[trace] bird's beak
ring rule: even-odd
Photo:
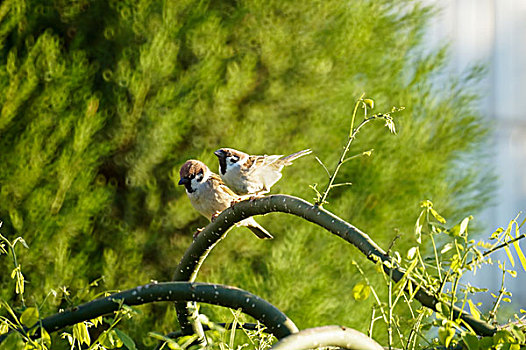
[[[179,182],[178,181],[178,185],[185,185],[191,182],[190,181],[188,178],[181,178]]]
[[[217,150],[213,153],[218,157],[222,157],[223,155],[223,151],[220,149]]]

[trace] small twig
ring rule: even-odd
[[[350,186],[353,184],[350,182],[347,182],[343,183],[334,184],[330,187],[333,188],[343,186]]]
[[[380,317],[375,318],[375,316],[376,310],[374,306],[373,306],[372,310],[371,319],[370,325],[368,331],[368,336],[372,338],[373,331],[374,325],[375,321],[382,318]]]
[[[516,242],[525,238],[526,238],[526,233],[523,233],[523,234],[499,245],[494,247],[487,251],[483,253],[482,254],[482,258],[484,258],[495,252]],[[479,260],[479,258],[474,258],[466,265],[470,265]]]
[[[345,147],[336,166],[334,171],[330,177],[329,182],[320,200],[316,202],[316,205],[321,207],[327,201],[325,201],[338,173],[341,166],[344,162],[344,160],[351,144],[360,128],[367,122],[367,118],[354,130],[354,124],[358,108],[361,103],[363,103],[363,97],[366,95],[363,92],[362,94],[355,104],[353,112],[351,119],[351,124],[348,139]],[[367,107],[364,108],[367,109]]]
[[[526,233],[524,233],[519,236],[501,244],[487,251],[482,254],[483,257],[486,257],[496,251],[500,249],[516,242],[524,238],[526,238]]]
[[[325,170],[329,178],[331,177],[331,175],[328,169],[327,168],[320,159],[316,156],[315,157],[315,158]]]
[[[386,254],[390,256],[391,251],[395,244],[397,240],[401,237],[400,233],[398,233],[392,240],[389,245],[387,249]]]
[[[436,263],[436,267],[438,274],[439,279],[442,285],[443,281],[441,271],[442,270],[440,262],[438,257],[438,253],[435,241],[433,237],[433,236],[432,232],[430,235],[433,247],[434,254]]]
[[[325,201],[332,187],[338,173],[340,169],[343,164],[347,153],[353,140],[355,139],[357,134],[363,126],[375,118],[371,117],[363,120],[354,131],[348,139],[347,143],[342,153],[334,171],[330,178],[328,185],[323,193],[322,198],[315,204],[321,207],[327,201]]]
[[[370,149],[369,151],[365,151],[361,153],[354,155],[343,160],[343,163],[345,163],[350,160],[365,156],[370,156],[374,150],[375,149]]]
[[[503,263],[502,274],[501,287],[499,291],[499,295],[492,309],[489,313],[490,317],[489,321],[493,323],[494,324],[496,323],[497,311],[498,308],[502,300],[505,293],[505,289],[504,284],[506,271],[505,267],[505,263]]]

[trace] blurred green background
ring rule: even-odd
[[[176,185],[179,167],[189,158],[201,159],[215,172],[218,166],[213,150],[227,146],[253,154],[289,154],[308,147],[332,170],[348,135],[352,107],[363,91],[376,102],[376,112],[389,112],[393,106],[406,106],[404,112],[395,115],[398,135],[391,135],[381,122],[362,129],[349,155],[375,148],[372,156],[345,163],[338,178],[354,185],[333,189],[326,208],[366,232],[384,249],[399,232],[398,247],[414,244],[413,230],[421,199],[430,199],[445,217],[461,218],[484,207],[492,194],[491,174],[477,162],[486,155],[480,150],[489,127],[477,112],[477,93],[470,87],[482,73],[480,67],[474,67],[461,76],[443,77],[443,68],[448,56],[445,45],[431,52],[422,49],[422,34],[435,11],[415,0],[305,1],[196,1],[4,0],[0,6],[0,217],[3,235],[12,239],[20,234],[30,247],[16,249],[26,280],[26,304],[41,304],[44,316],[77,302],[91,300],[99,291],[125,289],[154,280],[169,281],[195,230],[208,222],[193,210],[182,187]],[[277,238],[262,242],[244,228],[233,229],[207,259],[197,280],[234,285],[264,297],[290,316],[300,328],[339,323],[366,332],[373,301],[357,302],[352,299],[352,287],[362,278],[350,262],[355,258],[376,282],[382,279],[356,249],[310,223],[282,214],[271,214],[257,219]],[[290,194],[312,201],[315,194],[308,185],[325,186],[328,176],[313,156],[306,156],[284,170],[284,176],[271,192]],[[176,329],[173,305],[159,304],[141,307],[141,314],[123,326],[140,347],[152,342],[146,335],[147,331],[167,332]],[[0,298],[20,307],[11,278],[12,262],[5,256],[0,256]],[[222,312],[204,307],[211,319]],[[87,286],[103,276],[98,286]],[[379,330],[378,340],[386,338]]]

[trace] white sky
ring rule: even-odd
[[[439,17],[434,20],[428,31],[429,45],[441,44],[446,40],[450,42],[452,58],[450,70],[450,74],[458,74],[471,63],[487,62],[489,70],[487,78],[482,81],[480,86],[483,97],[480,110],[495,124],[492,143],[494,158],[488,160],[488,167],[494,168],[499,176],[496,201],[496,206],[489,208],[480,218],[488,227],[488,234],[498,227],[507,225],[520,211],[525,212],[521,218],[526,216],[526,0],[426,0],[426,2],[440,5],[443,9]],[[514,293],[513,299],[516,307],[526,308],[526,273],[522,270],[516,279],[508,278],[508,285]],[[491,269],[473,278],[472,284],[496,289],[500,287],[500,272],[496,269]],[[526,239],[519,244],[526,253]],[[499,257],[507,261],[505,254]],[[521,233],[526,231],[525,226]]]

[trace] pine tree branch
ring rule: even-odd
[[[322,227],[357,247],[368,259],[375,263],[382,262],[384,271],[396,282],[403,278],[405,271],[396,264],[367,234],[328,211],[299,198],[286,195],[272,195],[261,198],[239,202],[224,211],[200,233],[185,253],[176,270],[174,276],[174,281],[194,281],[202,264],[215,245],[224,238],[228,230],[237,222],[254,215],[262,215],[273,212],[280,212],[287,213],[301,217]],[[456,306],[453,310],[455,318],[462,318],[478,335],[491,336],[496,332],[496,328],[481,320],[476,319]],[[430,293],[409,277],[408,284],[416,291],[415,298],[423,305],[436,311],[436,306],[439,302],[438,298]],[[191,334],[191,325],[187,320],[189,315],[180,304],[178,310],[178,319],[185,334]]]
[[[280,339],[299,331],[294,323],[283,313],[267,301],[253,294],[238,288],[215,284],[179,282],[165,282],[145,285],[121,292],[80,305],[42,319],[40,324],[49,332],[54,332],[71,325],[96,318],[117,311],[121,303],[130,306],[162,301],[197,301],[227,307],[233,309],[239,309],[262,323],[270,333]],[[0,335],[0,344],[8,335],[12,332]]]

